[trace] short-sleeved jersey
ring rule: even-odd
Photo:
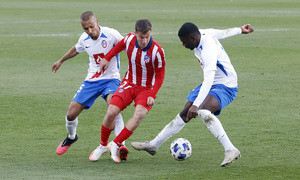
[[[113,57],[108,68],[102,74],[100,71],[100,61],[118,42],[123,39],[123,36],[116,30],[111,28],[98,26],[101,28],[100,35],[97,40],[92,40],[88,34],[84,32],[79,39],[77,44],[75,45],[76,49],[77,52],[80,53],[85,51],[88,53],[89,57],[89,66],[88,73],[85,79],[85,81],[95,81],[103,79],[119,79],[120,81],[120,76],[119,69],[120,63],[119,58],[119,54],[115,54],[117,55]]]
[[[231,29],[224,30],[206,29],[200,30],[201,36],[200,42],[198,47],[194,49],[194,54],[198,59],[201,65],[204,75],[208,71],[212,70],[215,71],[215,75],[213,85],[218,84],[222,84],[228,87],[237,87],[237,75],[225,50],[220,43],[218,39],[221,39],[242,33],[240,28],[233,28]]]
[[[111,57],[123,50],[127,51],[128,61],[129,59],[128,69],[123,80],[128,82],[129,84],[138,85],[143,87],[147,87],[152,89],[152,97],[155,98],[157,93],[161,86],[163,82],[165,74],[165,56],[163,48],[151,37],[149,44],[144,49],[140,49],[138,44],[136,35],[134,33],[130,33],[118,43],[114,49],[105,56],[105,59],[110,60]]]

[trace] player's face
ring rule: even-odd
[[[198,46],[197,42],[195,37],[190,35],[191,36],[185,37],[180,37],[180,39],[182,43],[183,46],[188,49],[192,50]]]
[[[82,26],[84,30],[93,40],[97,40],[99,36],[100,32],[99,24],[97,19],[94,17],[92,15],[88,21],[81,21]]]
[[[135,32],[137,39],[138,44],[140,48],[141,49],[145,48],[149,43],[151,38],[151,32],[153,31],[149,30],[147,33],[139,32],[141,31]]]

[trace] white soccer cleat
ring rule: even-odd
[[[99,146],[90,154],[89,159],[92,161],[97,161],[100,157],[100,156],[108,151],[108,150],[107,146],[103,146],[101,145]]]
[[[235,160],[239,158],[240,156],[241,158],[241,154],[239,150],[237,149],[235,150],[229,150],[225,151],[225,156],[224,160],[221,164],[221,167],[225,167],[225,166],[230,164],[231,163]]]
[[[107,147],[111,154],[111,158],[117,163],[120,163],[120,159],[118,153],[119,147],[116,143],[112,141],[112,142],[109,143]]]
[[[150,146],[150,142],[146,141],[147,142],[132,142],[131,145],[133,148],[140,151],[141,150],[147,151],[151,156],[152,154],[152,156],[156,154],[157,150],[157,148],[153,147]]]

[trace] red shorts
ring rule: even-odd
[[[111,100],[110,104],[114,105],[120,108],[121,112],[123,110],[132,103],[133,99],[135,103],[134,106],[139,105],[141,105],[145,107],[148,111],[149,112],[152,107],[147,105],[147,98],[152,95],[151,94],[152,90],[149,88],[136,85],[130,85],[125,81],[122,82],[122,83],[114,94]]]

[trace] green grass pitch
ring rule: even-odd
[[[85,1],[73,0],[60,1],[34,0],[0,0],[0,162],[0,179],[157,179],[300,179],[300,108],[299,104],[300,66],[299,55],[300,0],[231,0],[151,1],[116,1],[90,0]],[[55,153],[56,148],[66,135],[64,117],[73,96],[86,76],[88,65],[87,53],[83,53],[65,63],[56,74],[51,72],[52,65],[74,45],[83,31],[79,19],[81,13],[87,10],[94,11],[101,25],[115,28],[124,35],[134,31],[135,21],[139,18],[149,18],[153,25],[153,36],[164,48],[167,60],[165,81],[159,93],[154,106],[131,137],[126,142],[130,151],[128,161],[117,164],[112,161],[108,152],[97,162],[89,161],[88,156],[97,146],[100,140],[100,128],[107,106],[102,99],[97,100],[91,109],[80,114],[78,129],[79,139],[66,154],[59,156]],[[229,55],[239,77],[239,92],[235,101],[225,108],[219,117],[232,142],[241,150],[242,157],[228,167],[221,168],[220,164],[224,157],[224,149],[198,118],[194,119],[179,133],[162,145],[155,156],[151,156],[144,152],[135,151],[129,144],[134,141],[144,141],[153,139],[161,129],[176,116],[186,102],[185,96],[202,81],[202,70],[192,52],[182,46],[177,36],[177,32],[181,25],[186,21],[194,22],[200,28],[228,28],[250,23],[255,29],[254,34],[242,35],[220,40]],[[193,149],[191,157],[187,161],[177,162],[169,155],[169,145],[177,137],[184,137],[191,142]],[[125,53],[121,53],[121,77],[127,69],[127,60]],[[130,106],[122,113],[125,123],[132,116],[134,107]]]

